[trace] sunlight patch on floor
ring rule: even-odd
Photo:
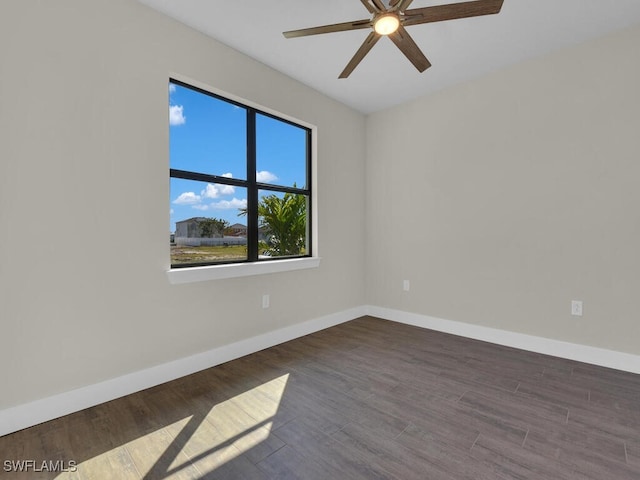
[[[78,471],[64,473],[55,478],[62,480],[72,480],[79,477],[100,478],[100,472],[107,476],[116,472],[123,479],[143,477],[147,475],[165,479],[188,476],[198,477],[215,470],[238,456],[253,450],[269,439],[273,419],[277,413],[289,379],[287,374],[264,383],[213,406],[209,411],[195,412],[191,415],[78,464]]]

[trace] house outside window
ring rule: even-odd
[[[235,263],[268,262],[274,260],[312,256],[311,213],[312,190],[311,161],[312,129],[288,120],[172,78],[169,83],[170,199],[170,230],[171,268],[178,268]]]

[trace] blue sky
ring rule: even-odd
[[[246,109],[176,84],[169,84],[170,160],[171,168],[198,172],[246,180]],[[305,187],[306,179],[306,133],[303,129],[258,113],[256,120],[257,144],[257,181],[278,185]],[[246,224],[246,218],[238,216],[238,210],[246,206],[246,188],[170,178],[170,200],[171,232],[175,231],[175,222],[197,216],[223,218],[231,224],[238,223]]]

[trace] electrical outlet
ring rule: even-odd
[[[576,316],[582,316],[583,314],[583,302],[578,300],[572,300],[571,305],[571,315]]]
[[[265,309],[269,308],[270,304],[270,295],[268,294],[264,294],[262,297],[262,308]]]
[[[404,280],[403,283],[403,290],[406,291],[410,291],[410,281],[408,280]]]

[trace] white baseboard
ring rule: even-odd
[[[406,324],[535,352],[640,374],[640,356],[593,347],[501,330],[375,306],[361,306],[291,326],[160,365],[112,379],[0,411],[0,436],[4,435],[112,400],[243,356],[309,334],[367,315]]]
[[[529,335],[460,322],[453,321],[412,313],[375,306],[366,306],[367,314],[375,317],[424,328],[520,349],[554,356],[624,371],[640,374],[640,356],[621,352]]]
[[[102,382],[73,390],[0,411],[0,436],[4,435],[127,395],[246,355],[366,315],[366,307],[362,306],[311,320],[197,354]]]

